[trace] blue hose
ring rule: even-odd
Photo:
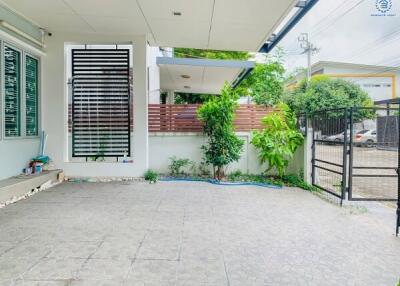
[[[171,182],[175,181],[196,182],[205,182],[216,185],[229,186],[257,186],[270,188],[275,189],[282,189],[282,187],[281,186],[264,183],[250,182],[224,182],[213,179],[209,179],[189,178],[181,178],[167,177],[169,178],[164,178],[160,179],[160,181]]]

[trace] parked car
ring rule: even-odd
[[[362,130],[356,134],[354,139],[353,140],[354,144],[359,146],[372,147],[376,145],[377,141],[377,134],[376,130]]]
[[[335,142],[343,142],[344,140],[344,132],[341,133],[329,136],[326,137],[325,140]],[[347,130],[347,138],[349,139],[350,134],[350,130]]]
[[[372,147],[376,145],[377,141],[376,130],[365,130],[367,129],[355,132],[354,131],[353,142],[354,144],[358,146]],[[329,136],[326,137],[325,140],[335,142],[343,142],[344,140],[344,132],[341,133]],[[350,130],[347,130],[347,139],[350,140]]]

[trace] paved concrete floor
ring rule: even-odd
[[[229,285],[354,285],[395,286],[400,276],[400,239],[393,236],[394,229],[376,222],[370,213],[355,212],[340,208],[304,191],[296,190],[276,190],[257,187],[227,187],[215,186],[204,183],[172,183],[162,182],[152,185],[142,182],[120,183],[65,183],[0,210],[0,285],[163,285],[201,285],[206,286]]]

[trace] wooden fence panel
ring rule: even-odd
[[[202,132],[202,123],[197,118],[197,109],[201,106],[198,104],[148,104],[148,118],[149,132]],[[262,129],[261,119],[274,110],[272,108],[249,104],[240,104],[237,109],[234,124],[236,131],[249,131],[257,129]],[[69,131],[71,131],[71,109],[69,108],[69,114],[68,119]],[[131,130],[133,130],[133,108],[131,108]]]

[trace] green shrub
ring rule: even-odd
[[[233,90],[229,84],[225,84],[220,96],[215,96],[200,107],[198,111],[198,118],[204,124],[203,129],[204,133],[207,137],[207,144],[202,146],[202,149],[204,153],[205,162],[213,166],[214,174],[215,178],[220,179],[224,177],[224,169],[229,163],[240,160],[240,155],[243,147],[244,141],[238,138],[235,133],[233,123],[236,107],[237,109],[237,95]]]
[[[193,172],[195,171],[195,163],[189,159],[185,158],[178,158],[175,156],[168,158],[170,159],[170,163],[168,167],[170,171],[170,175],[174,176],[187,174],[189,170],[188,169]]]
[[[286,104],[281,103],[277,106],[277,110],[269,114],[261,120],[264,127],[263,131],[255,131],[251,142],[259,151],[259,159],[262,164],[266,162],[268,163],[268,167],[267,172],[274,168],[276,169],[278,176],[282,177],[283,176],[291,158],[292,158],[298,146],[303,143],[303,135],[297,130],[296,123],[296,118],[294,114]]]
[[[149,181],[149,183],[156,183],[158,180],[158,173],[153,170],[150,169],[145,172],[144,177],[146,181]]]
[[[209,177],[211,174],[209,166],[205,161],[206,160],[204,160],[200,162],[198,166],[198,175],[202,176]]]
[[[372,101],[368,95],[368,93],[364,91],[356,84],[346,80],[340,79],[334,79],[324,75],[317,75],[312,78],[310,82],[306,80],[301,81],[295,89],[286,93],[283,97],[283,99],[296,114],[306,113],[311,114],[317,111],[329,109],[357,107],[368,107],[373,105]],[[368,110],[358,110],[353,116],[355,121],[365,118],[372,118],[373,114]],[[332,118],[344,116],[340,111],[339,113],[330,112],[328,116]]]

